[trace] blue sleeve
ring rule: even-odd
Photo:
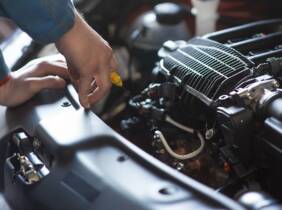
[[[0,5],[6,14],[6,16],[14,20],[17,25],[24,31],[28,33],[35,41],[46,44],[51,43],[56,41],[73,26],[74,22],[74,7],[71,0],[0,0]]]
[[[10,71],[9,70],[5,62],[1,51],[0,52],[0,81],[4,79],[8,76]]]

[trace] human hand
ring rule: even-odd
[[[110,75],[111,71],[116,70],[117,66],[113,54],[112,50],[108,43],[95,31],[83,20],[76,11],[75,25],[56,43],[56,45],[59,51],[65,56],[70,72],[71,79],[73,83],[78,91],[80,103],[83,107],[88,108],[93,104],[99,101],[107,92],[111,88]]]
[[[40,59],[32,61],[17,71],[11,73],[10,80],[0,87],[0,104],[5,106],[12,107],[19,105],[23,103],[31,98],[40,91],[44,89],[53,89],[64,88],[66,84],[65,80],[69,79],[69,74],[67,70],[67,65],[63,59],[49,59]]]

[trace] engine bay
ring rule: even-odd
[[[195,179],[229,196],[235,198],[247,191],[265,191],[277,198],[281,199],[281,183],[279,178],[280,170],[279,164],[281,156],[281,110],[281,70],[282,64],[280,42],[282,20],[271,20],[258,22],[217,32],[187,41],[166,41],[158,54],[160,58],[152,72],[154,78],[144,90],[124,102],[128,105],[121,110],[112,110],[112,113],[118,112],[113,118],[109,113],[102,115],[107,123],[117,131],[144,150],[158,159],[186,175]],[[116,109],[121,109],[116,104]]]

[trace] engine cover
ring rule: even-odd
[[[178,48],[173,52],[168,54],[163,60],[162,69],[171,75],[183,85],[185,85],[187,91],[208,105],[221,94],[231,89],[234,85],[234,83],[239,81],[250,74],[250,69],[253,64],[250,60],[246,59],[241,53],[220,43],[208,39],[200,38],[195,38],[188,42],[186,46]]]
[[[195,38],[184,44],[180,42],[171,43],[173,42],[165,43],[161,51],[167,52],[161,56],[164,58],[160,61],[160,65],[161,72],[171,78],[184,87],[188,93],[210,106],[220,95],[225,94],[232,90],[235,86],[247,77],[252,75],[253,69],[258,63],[263,62],[269,57],[278,56],[282,53],[279,45],[282,35],[277,26],[282,24],[282,20],[268,20],[249,24],[242,27],[237,27],[227,30],[210,34],[200,38]],[[264,49],[270,49],[267,51]]]

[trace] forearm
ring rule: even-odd
[[[68,31],[59,39],[55,42],[55,43],[59,51],[66,52],[66,48],[68,48],[72,46],[73,45],[79,45],[79,43],[75,43],[81,41],[81,36],[82,38],[85,33],[85,31],[87,32],[92,30],[88,25],[83,19],[79,13],[75,9],[75,15],[73,27]]]
[[[65,56],[69,61],[72,61],[75,56],[80,54],[86,52],[87,45],[86,47],[81,40],[87,33],[92,30],[86,23],[77,11],[75,11],[74,26],[68,31],[59,39],[55,42],[55,44],[59,52]]]
[[[75,19],[73,27],[67,32],[55,43],[57,48],[59,52],[65,56],[71,66],[75,68],[88,68],[88,66],[92,66],[91,62],[99,57],[93,57],[93,53],[91,53],[89,53],[89,49],[93,46],[97,46],[101,42],[107,45],[107,44],[99,34],[89,26],[77,11],[75,11]],[[94,49],[98,50],[94,53],[99,53],[98,51],[99,47]],[[80,71],[80,74],[83,74],[84,71]]]

